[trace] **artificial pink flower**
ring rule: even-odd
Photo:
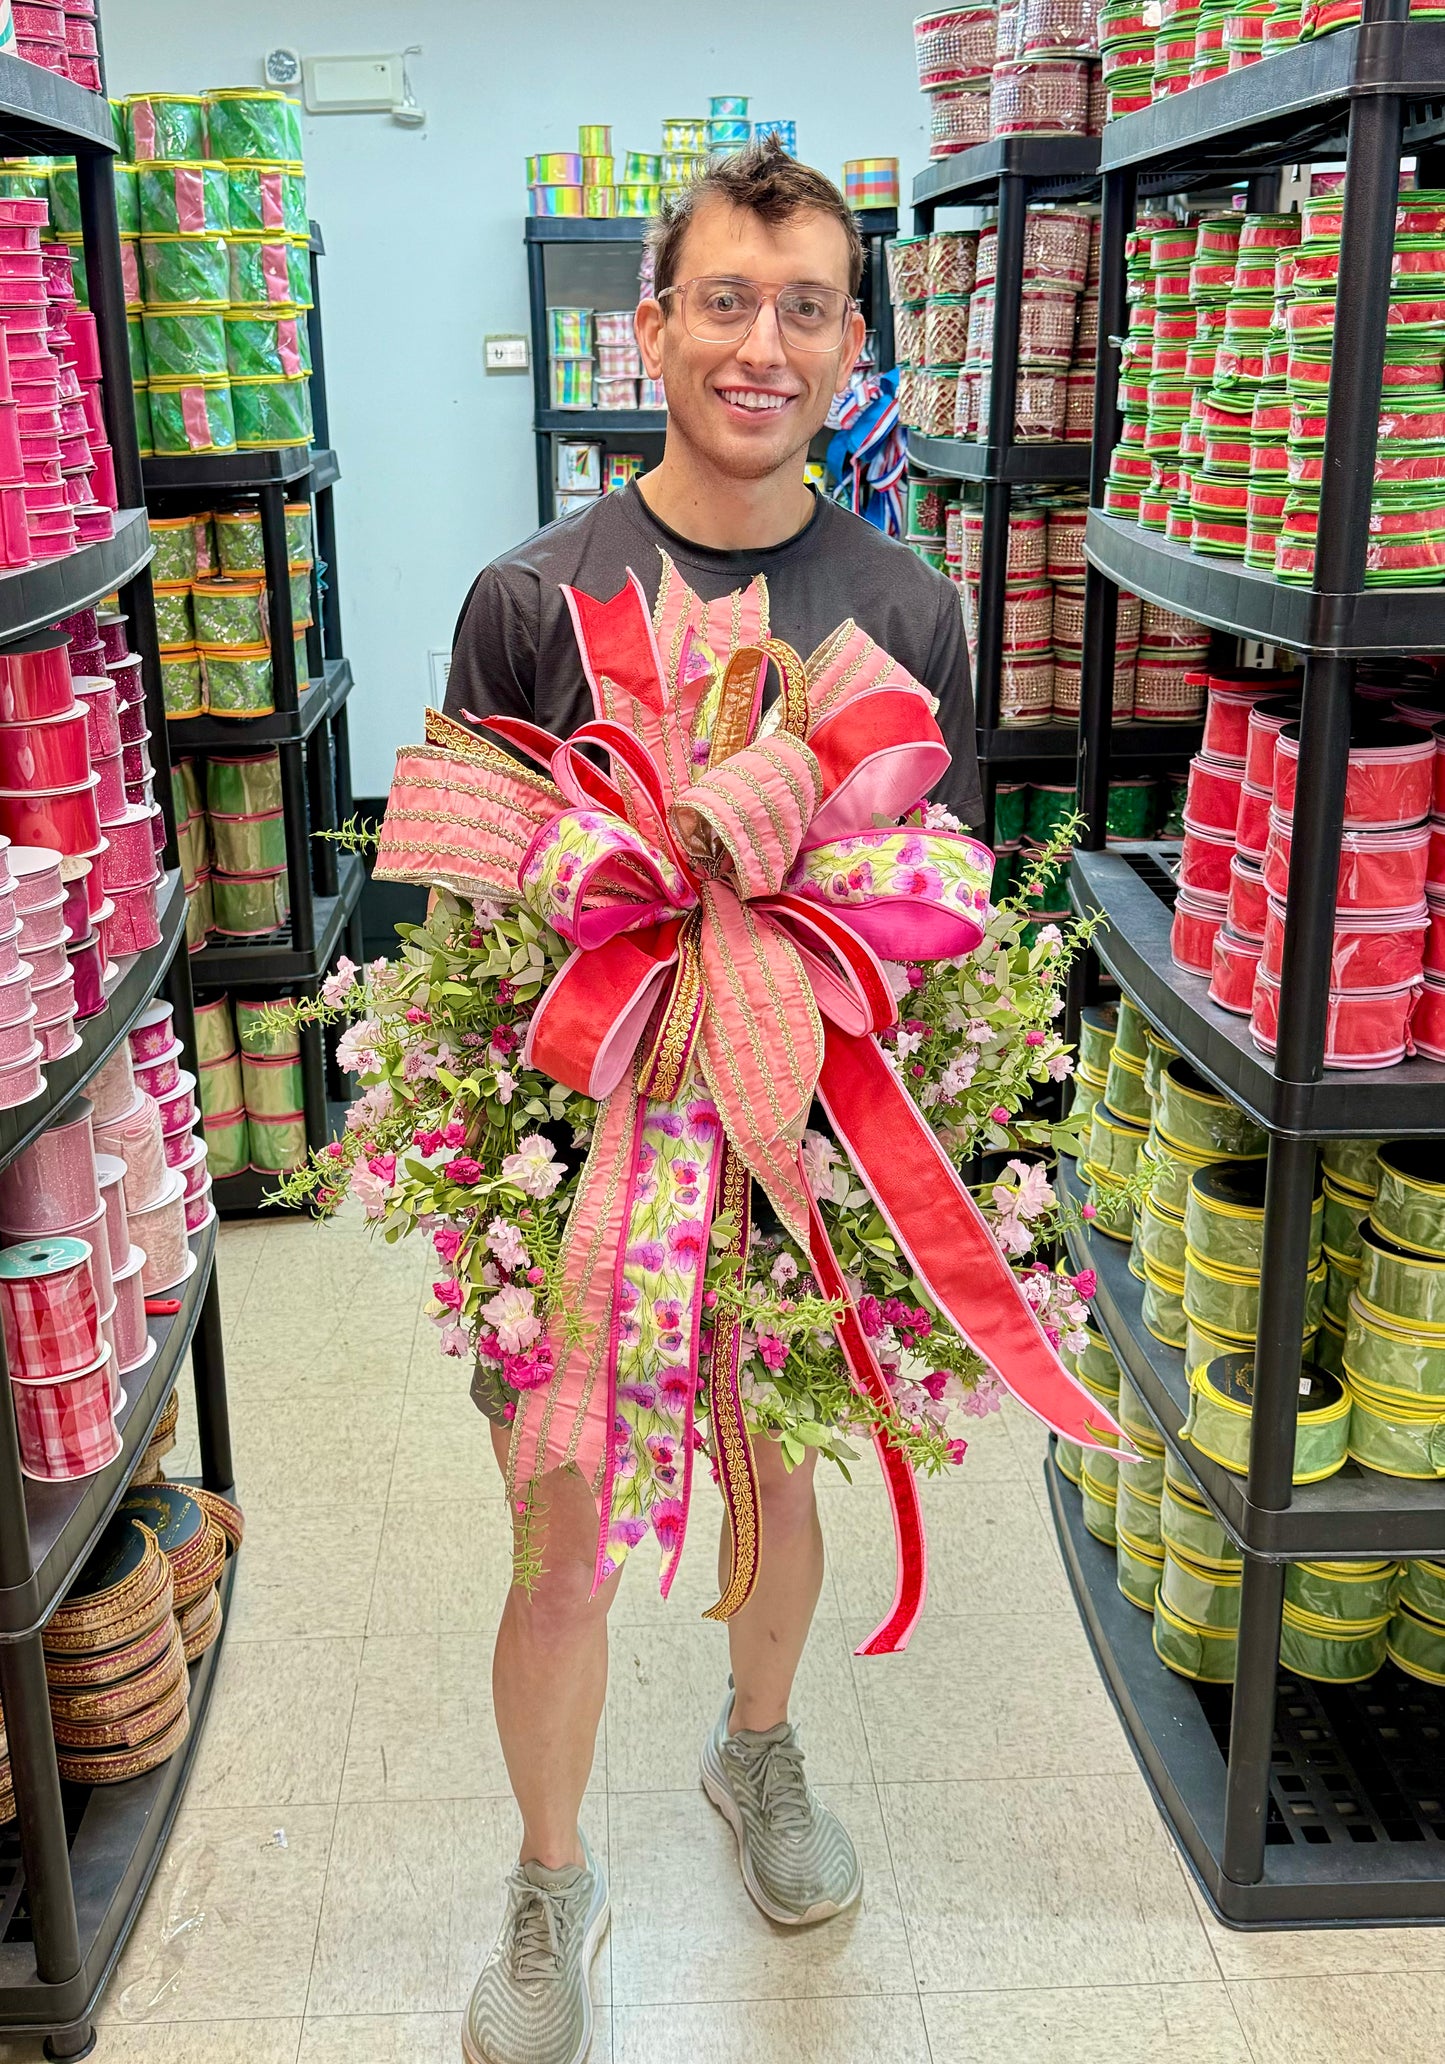
[[[566,1173],[565,1164],[553,1159],[553,1150],[550,1142],[543,1134],[533,1134],[519,1142],[516,1151],[504,1158],[501,1165],[502,1175],[529,1196],[540,1198],[551,1195]]]
[[[340,1006],[352,987],[357,973],[356,964],[343,954],[339,959],[335,970],[322,985],[322,1000],[332,1007]]]
[[[389,1185],[394,1183],[396,1175],[396,1155],[390,1152],[371,1156],[367,1165],[370,1172]]]
[[[505,1352],[519,1356],[537,1339],[541,1331],[541,1323],[535,1312],[535,1299],[531,1290],[508,1285],[500,1290],[482,1309],[482,1316],[494,1327],[498,1341]]]
[[[441,1136],[442,1144],[448,1148],[455,1149],[464,1147],[466,1143],[466,1127],[461,1121],[453,1119],[443,1128]]]
[[[1073,1287],[1078,1297],[1086,1302],[1093,1299],[1097,1290],[1097,1273],[1091,1269],[1085,1269],[1072,1278]]]
[[[434,1282],[432,1286],[434,1296],[444,1309],[458,1311],[462,1308],[465,1293],[461,1284],[455,1277],[449,1277]]]
[[[473,1186],[482,1179],[483,1173],[482,1167],[474,1158],[460,1155],[443,1165],[441,1172],[448,1180],[460,1186]]]
[[[787,1361],[788,1350],[785,1341],[771,1333],[760,1332],[757,1336],[757,1350],[766,1367],[774,1371],[781,1369]]]
[[[516,1228],[499,1216],[493,1219],[487,1229],[487,1246],[502,1268],[510,1273],[526,1267],[530,1258],[524,1240]]]
[[[418,1128],[413,1135],[413,1143],[424,1157],[429,1157],[438,1151],[442,1144],[442,1134],[440,1130]]]
[[[463,1235],[461,1231],[452,1227],[443,1226],[437,1228],[433,1234],[434,1249],[443,1263],[449,1264],[454,1261],[462,1243]]]

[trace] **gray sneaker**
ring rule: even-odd
[[[856,1901],[862,1891],[862,1870],[850,1837],[838,1819],[813,1795],[804,1777],[802,1749],[793,1725],[784,1722],[764,1731],[727,1732],[733,1703],[731,1686],[719,1719],[702,1752],[701,1773],[704,1790],[735,1831],[744,1883],[755,1904],[774,1922],[795,1926],[835,1916]]]
[[[463,2024],[462,2047],[466,2064],[583,2064],[592,2043],[593,2017],[588,1970],[608,1925],[609,1907],[606,1879],[583,1837],[584,1866],[551,1871],[534,1862],[517,1866],[508,1879],[508,1904],[499,1935],[476,1984]]]

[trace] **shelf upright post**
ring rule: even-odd
[[[313,445],[328,450],[331,445],[321,302],[319,258],[325,254],[324,238],[318,224],[313,219],[308,223],[310,237],[309,258],[312,306],[305,314],[311,358],[310,392],[313,420]]]
[[[1105,847],[1117,633],[1118,586],[1091,563],[1086,570],[1083,673],[1079,730],[1079,800],[1086,819],[1081,844],[1085,850],[1098,851]],[[1121,341],[1128,320],[1126,248],[1134,210],[1137,177],[1131,170],[1108,172],[1102,180],[1099,331],[1090,476],[1090,507],[1101,507],[1119,425],[1117,402]]]
[[[1313,588],[1318,593],[1350,592],[1363,587],[1383,366],[1403,123],[1403,100],[1387,93],[1351,102],[1342,243],[1352,256],[1339,281]],[[1281,1000],[1275,1074],[1282,1082],[1314,1083],[1323,1075],[1329,981],[1355,667],[1346,657],[1311,657],[1305,671],[1300,760],[1281,972]],[[1270,1140],[1249,1476],[1249,1500],[1263,1509],[1285,1509],[1291,1501],[1316,1152],[1311,1140],[1278,1136]],[[1244,1566],[1225,1811],[1223,1872],[1241,1884],[1258,1883],[1263,1874],[1285,1565],[1250,1556]],[[1400,18],[1405,0],[1389,0],[1366,13],[1372,19]]]
[[[285,520],[285,486],[272,480],[259,489],[259,499],[265,572],[272,613],[271,633],[274,698],[278,713],[295,716],[298,704]],[[302,745],[283,741],[278,747],[284,808],[284,827],[291,908],[290,920],[293,949],[309,954],[315,943],[311,853],[307,817],[307,786]]]
[[[983,482],[977,620],[976,721],[987,732],[999,726],[1005,612],[1007,589],[1011,486],[999,476],[1004,456],[1014,443],[1021,298],[1026,219],[1026,181],[1019,173],[1000,174],[987,446],[990,464]],[[985,832],[992,837],[992,773],[990,769]]]
[[[81,1967],[78,1927],[41,1636],[38,1632],[0,1646],[0,1678],[26,1885],[33,1923],[36,1972],[42,1983],[57,1985],[73,1981]],[[19,1588],[31,1581],[33,1565],[18,1442],[4,1346],[0,1340],[0,1380],[6,1396],[0,1407],[0,1587]],[[71,2057],[83,2053],[83,2043],[60,2052]]]
[[[535,421],[535,434],[539,524],[545,526],[555,517],[553,481],[553,450],[551,434],[541,429],[541,417],[549,405],[548,327],[546,291],[546,248],[541,241],[528,238],[526,243]]]

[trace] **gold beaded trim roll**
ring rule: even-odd
[[[166,1731],[137,1749],[93,1754],[61,1753],[57,1758],[59,1774],[68,1781],[88,1785],[121,1783],[146,1773],[167,1760],[187,1738],[190,1721],[188,1704],[183,1704],[179,1713]]]
[[[75,1691],[50,1691],[51,1716],[57,1725],[57,1740],[61,1723],[84,1727],[113,1723],[152,1706],[173,1689],[179,1667],[184,1664],[181,1628],[173,1617],[160,1656],[143,1669],[108,1686]],[[86,1745],[78,1734],[64,1737],[78,1745]]]
[[[58,1609],[44,1630],[43,1640],[46,1653],[96,1653],[112,1650],[148,1632],[174,1609],[170,1566],[149,1529],[143,1529],[148,1537],[144,1560],[132,1577],[105,1593],[72,1600]]]
[[[76,1656],[46,1656],[46,1678],[53,1689],[102,1686],[128,1678],[150,1666],[164,1653],[169,1641],[172,1616],[168,1611],[151,1629],[133,1641],[101,1653]]]
[[[180,1621],[186,1664],[194,1663],[218,1639],[222,1626],[222,1607],[219,1594],[214,1589],[186,1611]]]
[[[189,1681],[183,1654],[178,1643],[168,1662],[169,1680],[150,1704],[135,1712],[92,1723],[54,1720],[54,1731],[58,1747],[92,1751],[110,1748],[140,1748],[171,1725],[179,1713],[185,1709],[189,1690]]]

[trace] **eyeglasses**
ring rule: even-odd
[[[858,302],[840,290],[824,286],[788,286],[768,289],[748,280],[728,277],[699,277],[668,287],[657,295],[662,302],[670,295],[680,296],[684,326],[699,342],[739,344],[750,334],[765,301],[771,301],[784,343],[800,351],[825,352],[837,349],[843,342],[850,314],[858,308]]]

